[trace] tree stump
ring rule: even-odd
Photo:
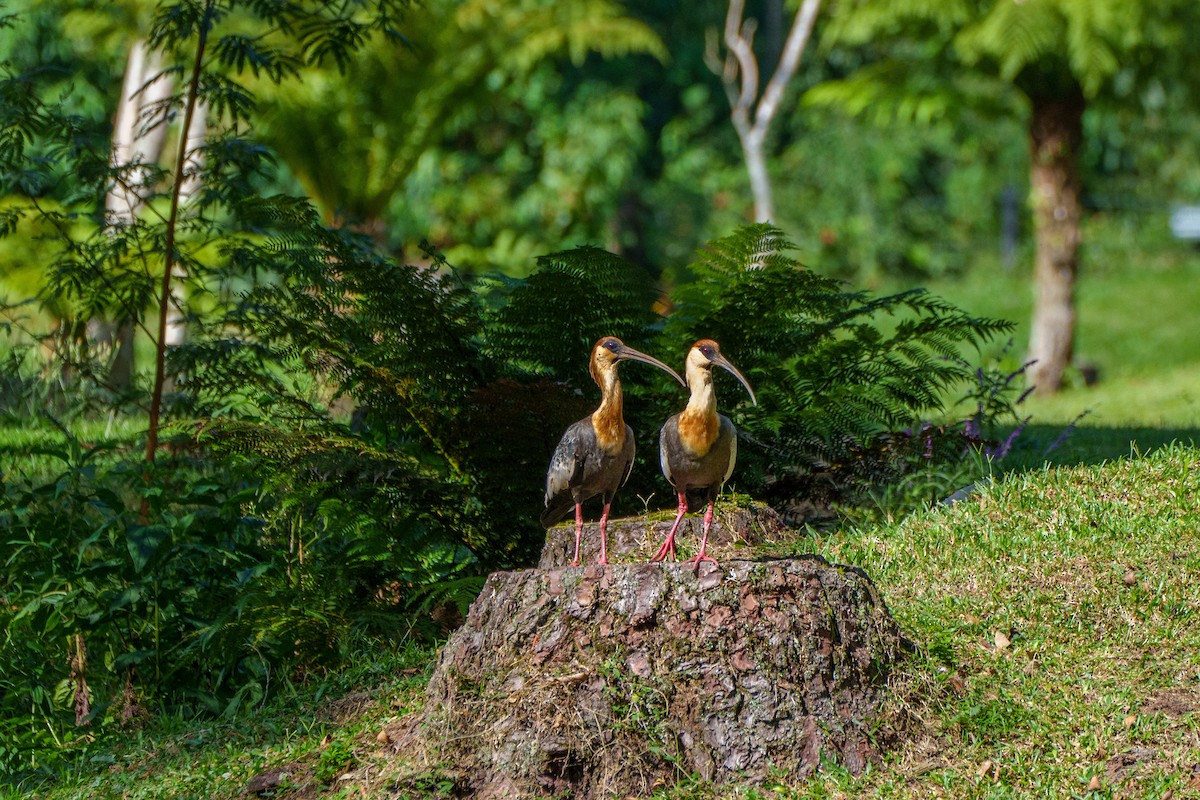
[[[871,580],[860,570],[811,557],[702,564],[698,575],[689,565],[643,563],[501,572],[490,576],[463,625],[445,645],[427,691],[427,704],[412,728],[431,760],[449,771],[463,790],[477,797],[569,796],[575,798],[646,796],[656,788],[695,774],[712,782],[762,782],[776,770],[793,777],[808,775],[828,758],[857,773],[876,755],[869,735],[889,671],[908,647]]]
[[[707,551],[719,560],[744,558],[747,547],[777,539],[785,527],[778,514],[768,506],[760,503],[753,503],[742,508],[718,504],[709,536]],[[610,524],[608,550],[609,562],[646,562],[657,550],[669,531],[674,519],[674,515],[660,519],[645,517],[615,521]],[[559,524],[548,531],[538,567],[543,569],[570,566],[574,553],[575,541],[574,521]],[[693,555],[698,548],[703,530],[701,514],[690,514],[680,525],[676,540],[681,558]],[[599,523],[584,524],[580,548],[580,560],[582,565],[595,564],[599,554]]]

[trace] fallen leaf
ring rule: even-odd
[[[1137,719],[1135,715],[1130,714],[1125,717],[1123,723],[1125,728],[1130,729],[1135,724]]]
[[[381,730],[376,737],[376,741],[382,744],[386,744],[390,742],[390,737],[386,730]]]
[[[331,735],[327,734],[322,738],[320,743],[320,747],[324,748],[330,744],[331,740]]]
[[[1002,650],[1008,647],[1011,642],[1010,638],[1004,633],[1000,631],[996,631],[994,635],[994,639],[997,650]]]
[[[986,777],[988,773],[992,770],[993,764],[992,760],[987,760],[978,767],[977,772],[978,777]]]
[[[1137,579],[1136,574],[1134,570],[1130,569],[1124,574],[1123,578],[1123,582],[1128,586],[1132,586],[1137,583]]]
[[[1087,791],[1092,792],[1101,790],[1101,783],[1100,779],[1098,775],[1093,775],[1090,780],[1087,786]]]

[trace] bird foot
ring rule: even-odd
[[[577,559],[570,563],[570,566],[574,567],[578,567],[581,566],[581,562]]]
[[[710,562],[715,565],[718,564],[716,559],[703,552],[690,559],[688,559],[686,563],[694,566],[694,571],[698,576],[701,563],[706,562]]]
[[[651,562],[661,562],[669,555],[671,561],[676,561],[676,555],[673,538],[668,538],[653,557],[651,558]]]

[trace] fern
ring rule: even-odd
[[[745,463],[751,481],[765,489],[766,475],[796,475],[859,459],[872,442],[942,408],[950,389],[974,375],[959,357],[963,348],[977,347],[1012,328],[1009,322],[973,317],[919,289],[881,298],[842,289],[836,282],[808,271],[788,254],[793,247],[776,228],[755,224],[711,244],[691,267],[697,279],[679,291],[676,313],[668,319],[663,335],[679,353],[695,338],[713,337],[756,385],[760,406],[752,408],[741,392],[721,393],[721,408],[735,419],[751,443]]]
[[[538,270],[525,281],[514,285],[501,308],[489,322],[488,353],[511,375],[531,374],[553,376],[583,388],[591,385],[586,355],[596,340],[605,335],[617,335],[636,347],[645,344],[648,326],[653,320],[654,287],[647,275],[620,257],[592,246],[539,257]]]

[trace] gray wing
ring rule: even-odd
[[[568,428],[557,446],[551,459],[546,478],[545,509],[540,518],[542,525],[547,528],[551,527],[563,518],[575,506],[572,488],[581,481],[588,452],[588,437],[594,437],[590,418],[574,423]]]
[[[727,482],[734,470],[737,453],[737,435],[736,430],[728,418],[722,416],[720,420],[722,427],[728,427],[730,443],[729,448],[729,461],[722,481],[722,485]]]
[[[675,487],[670,464],[670,456],[672,448],[677,446],[678,435],[672,436],[671,431],[677,431],[677,421],[678,415],[674,415],[665,423],[660,432],[660,465],[662,473],[672,487]]]

